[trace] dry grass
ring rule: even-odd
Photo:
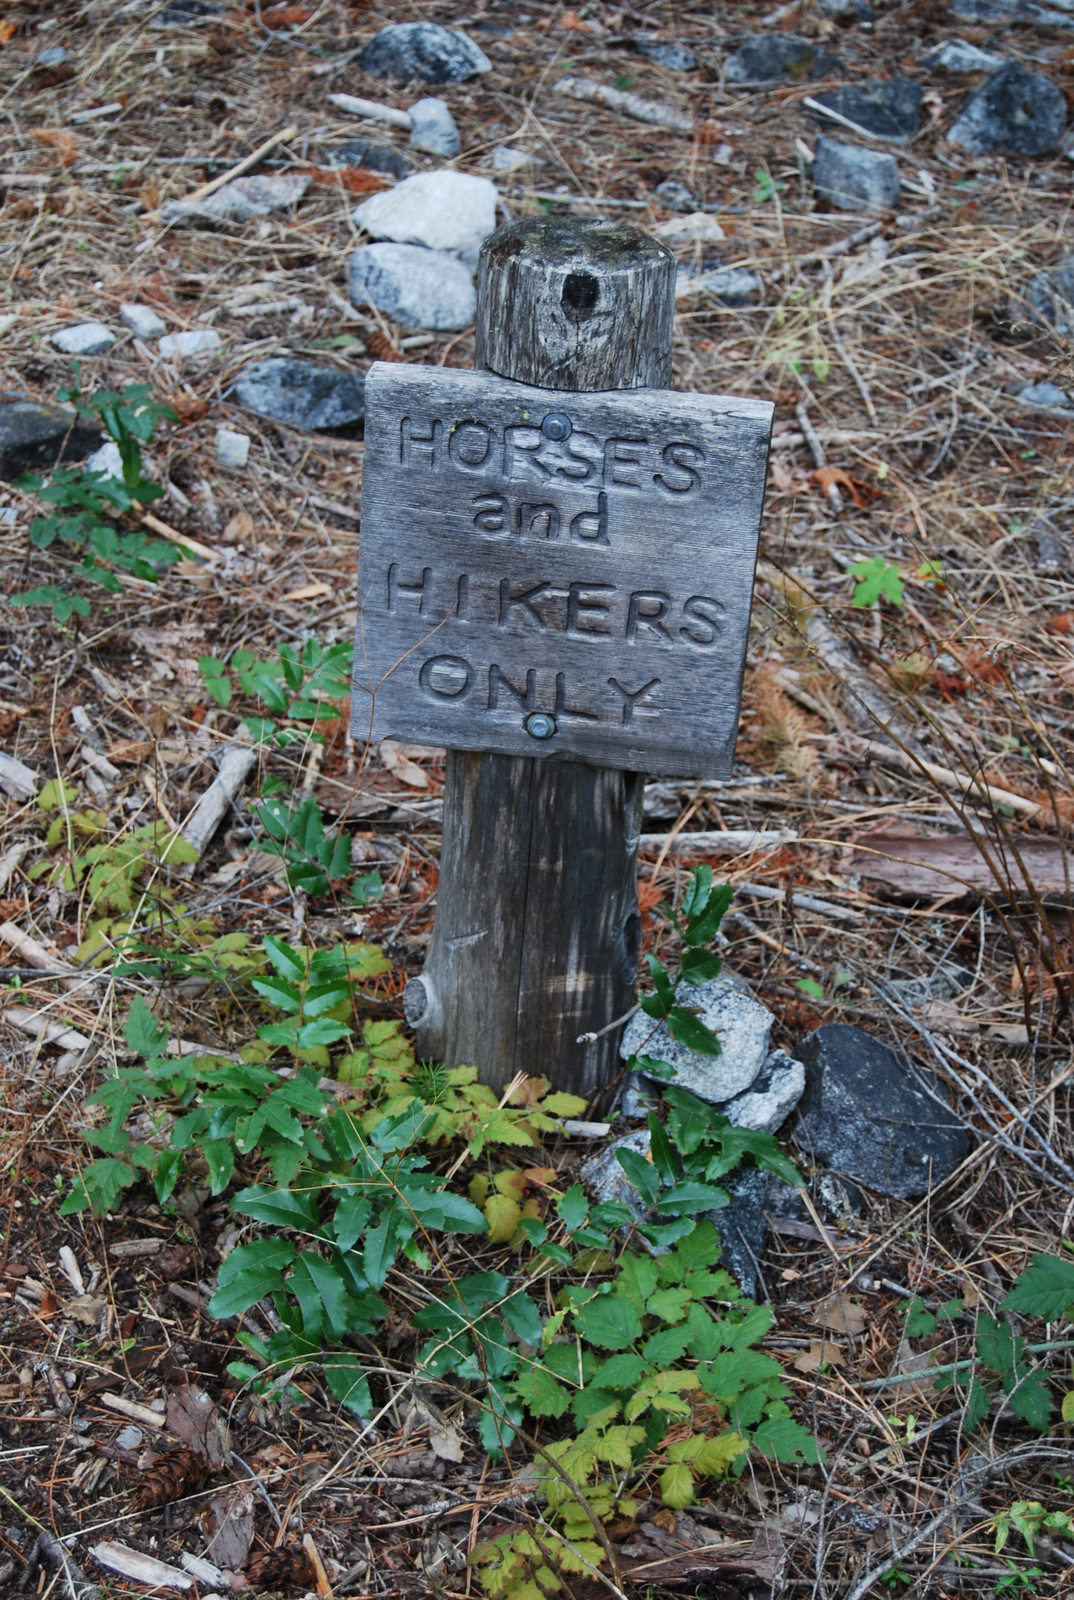
[[[937,1071],[976,1133],[966,1165],[919,1204],[870,1199],[866,1216],[837,1230],[837,1261],[819,1238],[776,1235],[762,1265],[789,1374],[830,1453],[827,1472],[764,1471],[721,1495],[712,1515],[745,1527],[795,1504],[786,1592],[860,1595],[863,1576],[920,1534],[903,1563],[919,1594],[991,1594],[998,1574],[987,1519],[1016,1495],[1070,1503],[1053,1478],[1070,1465],[1025,1453],[1025,1430],[997,1423],[990,1478],[974,1479],[983,1446],[963,1437],[949,1395],[868,1388],[900,1359],[900,1303],[910,1292],[993,1307],[1035,1249],[1056,1250],[1074,1211],[1069,1015],[1073,942],[1069,893],[1042,894],[1020,863],[1027,842],[1051,840],[1061,861],[1073,812],[1071,429],[1061,415],[1025,410],[1011,392],[1028,381],[1070,382],[1070,351],[1018,322],[1018,288],[1064,252],[1070,165],[967,158],[940,138],[962,86],[930,78],[927,125],[900,165],[914,184],[898,223],[827,264],[816,254],[869,220],[814,211],[799,152],[817,136],[800,87],[749,93],[720,84],[722,40],[753,24],[757,7],[558,10],[534,3],[509,38],[479,35],[496,68],[486,81],[443,91],[460,123],[465,171],[489,172],[492,146],[510,140],[539,159],[529,180],[501,182],[510,215],[561,189],[576,211],[662,221],[655,185],[674,177],[722,217],[722,260],[760,274],[759,304],[683,300],[676,328],[676,384],[774,398],[777,423],[735,781],[661,786],[654,828],[789,827],[799,843],[722,866],[740,888],[726,953],[775,1013],[787,1045],[821,1021],[853,1020]],[[155,30],[144,7],[8,4],[17,33],[1,46],[0,257],[14,321],[0,348],[4,388],[48,398],[69,375],[47,334],[90,316],[116,325],[121,300],[151,303],[172,329],[215,326],[225,338],[221,357],[171,366],[128,338],[86,367],[99,384],[148,381],[189,418],[151,448],[151,472],[172,486],[159,514],[216,555],[102,604],[77,631],[4,605],[0,700],[4,747],[42,773],[86,784],[74,707],[84,707],[123,774],[105,802],[129,824],[186,816],[236,718],[207,702],[195,658],[302,638],[346,639],[353,628],[361,446],[260,423],[224,398],[231,376],[250,359],[288,351],[359,371],[407,332],[362,318],[344,300],[355,196],[326,175],[292,217],[215,233],[164,231],[145,219],[294,120],[301,132],[267,167],[325,168],[329,149],[371,128],[342,120],[325,99],[335,89],[403,101],[326,51],[350,51],[396,14],[325,0],[296,31],[261,28],[253,6],[207,28]],[[171,1240],[177,1220],[137,1203],[101,1228],[55,1217],[54,1184],[81,1160],[80,1099],[115,1056],[132,981],[89,975],[76,990],[11,967],[26,1003],[82,1029],[94,1044],[75,1061],[6,1027],[3,1265],[25,1266],[47,1298],[9,1301],[0,1400],[8,1431],[7,1490],[26,1516],[64,1533],[106,1528],[141,1545],[152,1528],[164,1554],[189,1542],[200,1498],[127,1521],[129,1479],[109,1469],[87,1505],[82,1456],[32,1365],[47,1356],[82,1385],[118,1360],[126,1394],[144,1400],[190,1369],[215,1388],[273,1507],[297,1515],[340,1569],[368,1563],[346,1592],[418,1592],[421,1539],[442,1500],[452,1541],[465,1546],[515,1488],[503,1467],[444,1476],[395,1415],[372,1443],[312,1392],[301,1413],[258,1412],[227,1389],[230,1334],[201,1315],[196,1284],[213,1278],[222,1209],[196,1215],[186,1300],[172,1294],[152,1261],[116,1264],[107,1246],[132,1234]],[[364,923],[397,963],[384,1002],[420,964],[435,901],[440,761],[424,755],[427,791],[350,745],[338,728],[327,749],[274,753],[267,767],[349,818],[369,859],[382,861],[388,893]],[[236,822],[182,894],[217,929],[336,939],[338,912],[295,905]],[[849,842],[897,824],[974,842],[997,872],[992,892],[967,895],[954,874],[930,897],[902,900],[847,869]],[[3,915],[61,958],[86,935],[86,903],[26,875],[42,850],[39,812],[8,804],[5,844],[31,847],[3,889]],[[694,142],[553,96],[551,86],[568,58],[576,71],[690,111],[701,130]],[[859,77],[911,64],[940,30],[929,8],[906,6],[834,41]],[[186,984],[163,996],[176,1034],[221,1046],[252,1030],[251,1004]],[[61,1243],[100,1267],[111,1316],[102,1333],[77,1329],[53,1304],[71,1293],[55,1264]],[[26,549],[31,498],[5,484],[1,541],[11,592],[49,578],[51,561]],[[658,26],[701,43],[702,72],[685,78],[625,53],[620,36]],[[854,609],[847,567],[864,555],[892,562],[908,581],[903,607]],[[826,1333],[838,1354],[821,1373],[792,1365],[821,1334],[817,1307],[838,1287],[861,1303],[864,1329]],[[1067,84],[1066,34],[1008,31],[1002,48]],[[642,867],[644,902],[678,894],[691,856],[672,850]],[[213,435],[222,422],[253,435],[250,467],[233,477],[214,466]],[[804,401],[830,466],[847,474],[835,516],[796,414]],[[76,74],[50,88],[31,72],[32,53],[52,42],[70,46]],[[406,360],[470,366],[467,333],[404,349]],[[384,1357],[389,1387],[407,1368],[406,1284]],[[122,113],[73,125],[72,112],[119,99]],[[406,14],[457,23],[457,8],[424,1]],[[1037,1593],[1065,1593],[1065,1567],[1048,1565]],[[78,1408],[105,1437],[109,1421],[86,1390]],[[805,0],[794,27],[832,33]],[[243,307],[280,298],[296,308],[253,318]],[[436,1593],[471,1593],[470,1578],[446,1573]],[[35,1535],[5,1544],[16,1574]],[[567,1174],[577,1158],[564,1146],[549,1156]],[[754,201],[758,171],[775,187]]]

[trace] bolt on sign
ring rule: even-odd
[[[362,739],[398,738],[456,749],[520,756],[549,755],[625,770],[716,777],[730,775],[737,725],[773,407],[765,401],[651,389],[558,393],[479,373],[376,363],[367,374],[365,453],[352,733]]]

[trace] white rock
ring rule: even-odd
[[[740,1127],[772,1133],[778,1129],[801,1099],[805,1088],[805,1066],[778,1048],[770,1053],[757,1078],[747,1091],[726,1103],[722,1109],[732,1123]]]
[[[694,212],[689,214],[673,217],[653,229],[654,236],[670,247],[696,245],[715,244],[725,239],[724,231],[715,216],[702,212]]]
[[[115,342],[115,337],[106,326],[98,322],[90,322],[62,329],[51,335],[50,342],[57,350],[73,356],[91,356],[105,353]]]
[[[166,334],[167,324],[149,307],[134,303],[125,303],[120,305],[120,317],[125,326],[139,338],[145,340],[158,338]]]
[[[220,347],[222,343],[221,335],[214,329],[194,329],[171,335],[167,335],[160,339],[158,349],[163,358],[184,357],[214,350]]]
[[[354,211],[353,222],[375,238],[452,252],[474,267],[481,244],[496,226],[497,191],[490,180],[448,170],[418,174],[399,183],[394,189],[370,197]]]
[[[933,71],[940,69],[955,73],[969,73],[981,71],[993,71],[1003,66],[1005,58],[984,51],[974,45],[960,39],[950,39],[937,46],[922,58],[921,66]]]
[[[103,473],[110,477],[122,480],[123,474],[122,458],[117,444],[113,441],[109,440],[87,458],[84,464],[85,468],[90,471]]]
[[[719,1104],[737,1097],[753,1085],[766,1060],[774,1016],[735,980],[725,974],[701,985],[680,984],[676,992],[677,1004],[697,1009],[699,1020],[715,1033],[721,1044],[721,1053],[715,1057],[687,1047],[673,1039],[663,1023],[658,1026],[645,1013],[638,1013],[628,1025],[619,1050],[624,1059],[638,1053],[673,1066],[676,1076],[668,1081],[691,1092],[707,1102]]]
[[[516,149],[501,144],[494,147],[491,157],[491,164],[494,172],[511,173],[532,165],[534,161],[533,155],[528,150]]]
[[[240,469],[246,466],[249,454],[250,437],[243,433],[222,426],[217,429],[215,440],[216,459],[221,468]]]
[[[296,206],[312,182],[311,174],[284,174],[235,179],[204,199],[193,201],[167,201],[160,209],[160,220],[163,225],[193,224],[213,227],[225,222],[243,222]]]
[[[397,322],[408,327],[444,330],[466,328],[474,319],[477,301],[470,271],[455,255],[405,244],[379,243],[359,248],[350,258],[350,298],[356,306],[375,306]]]
[[[432,154],[453,158],[460,153],[461,143],[457,127],[450,109],[443,100],[435,97],[425,97],[409,107],[412,126],[409,143],[416,148]]]

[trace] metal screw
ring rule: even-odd
[[[561,413],[551,413],[545,416],[541,425],[541,430],[546,437],[554,442],[562,442],[569,438],[573,432],[570,418]]]
[[[556,722],[554,716],[544,713],[531,713],[524,720],[524,728],[533,738],[541,740],[551,738],[556,732]]]

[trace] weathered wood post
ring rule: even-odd
[[[369,373],[353,732],[360,737],[400,736],[448,746],[441,870],[434,931],[424,972],[406,986],[405,1005],[423,1057],[478,1066],[483,1081],[499,1088],[519,1072],[549,1075],[558,1087],[589,1095],[615,1075],[619,1029],[602,1032],[633,1002],[640,938],[635,866],[645,772],[728,772],[733,751],[772,407],[765,404],[669,392],[676,261],[662,245],[633,227],[557,218],[527,219],[503,226],[484,244],[479,265],[476,374],[377,364]]]

